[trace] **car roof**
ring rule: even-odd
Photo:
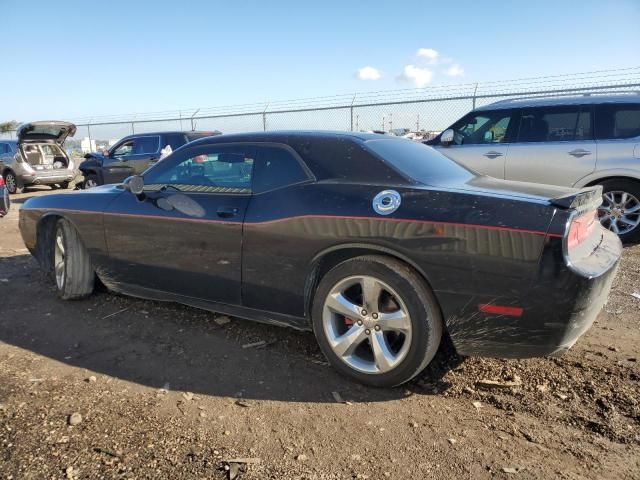
[[[203,134],[220,135],[222,132],[215,130],[193,131],[189,130],[190,131],[164,131],[144,132],[136,133],[125,136],[127,137],[122,137],[122,140],[130,138],[140,137],[145,136],[157,136],[161,135],[182,134],[186,135],[193,134]]]
[[[198,144],[248,142],[268,142],[287,143],[291,140],[310,139],[337,140],[346,139],[360,140],[364,141],[383,138],[392,139],[402,139],[401,137],[382,135],[373,133],[340,131],[312,130],[275,130],[271,131],[262,131],[241,133],[227,134],[195,140],[191,145]]]
[[[640,92],[627,92],[629,93],[611,94],[603,94],[579,95],[548,97],[536,97],[507,99],[492,103],[488,105],[477,108],[473,111],[482,111],[502,109],[547,106],[594,105],[594,104],[629,103],[640,103]]]

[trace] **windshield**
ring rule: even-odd
[[[408,178],[423,184],[435,185],[452,180],[464,182],[476,176],[473,172],[444,156],[432,148],[421,143],[406,139],[377,139],[366,141],[365,145],[380,158]]]

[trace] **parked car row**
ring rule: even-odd
[[[624,242],[640,242],[640,94],[619,94],[506,100],[475,109],[432,140],[424,142],[438,149],[446,156],[479,172],[500,179],[531,182],[579,188],[596,185],[603,186],[603,203],[599,209],[599,217],[604,226],[620,236]]]

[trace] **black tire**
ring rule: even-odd
[[[88,174],[87,176],[86,174],[83,184],[83,189],[89,189],[94,187],[100,185],[99,180],[97,175],[93,174]]]
[[[77,231],[67,220],[61,219],[56,223],[53,238],[54,245],[52,249],[54,277],[59,297],[65,300],[71,300],[80,299],[86,297],[92,293],[94,289],[95,273],[92,266],[89,255],[81,240]],[[64,261],[61,269],[59,270],[57,260],[56,243],[60,234],[64,248]],[[58,272],[61,270],[63,277],[62,283],[58,279]]]
[[[58,184],[53,184],[52,183],[51,188],[55,190],[58,189],[68,189],[70,184],[70,182],[66,181],[67,182],[62,182]]]
[[[599,183],[603,188],[603,194],[614,191],[626,192],[634,196],[638,200],[640,201],[640,182],[634,180],[624,179],[611,179]],[[640,222],[637,226],[628,232],[623,234],[619,234],[619,237],[623,243],[631,244],[640,242]],[[639,218],[634,215],[634,219]]]
[[[322,351],[330,363],[341,373],[365,385],[377,387],[395,387],[410,380],[421,372],[430,362],[437,352],[442,335],[443,323],[441,312],[435,296],[424,280],[410,266],[385,256],[371,255],[350,259],[339,264],[329,271],[321,280],[314,296],[312,308],[312,322],[315,335]],[[385,283],[399,295],[409,314],[411,327],[411,338],[407,352],[402,361],[390,370],[383,373],[365,373],[354,368],[341,359],[332,348],[324,328],[323,314],[325,300],[335,286],[340,282],[351,277],[361,275],[371,276]]]
[[[7,190],[11,194],[21,194],[24,190],[24,185],[22,184],[14,173],[14,172],[9,170],[5,172],[3,176]]]

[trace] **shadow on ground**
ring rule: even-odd
[[[85,300],[68,302],[58,299],[52,283],[37,267],[35,260],[26,255],[0,258],[0,280],[0,297],[3,303],[0,318],[0,341],[79,368],[155,388],[162,388],[168,384],[172,390],[182,390],[200,394],[231,397],[241,395],[245,398],[303,402],[334,402],[333,392],[339,392],[343,399],[355,402],[389,401],[415,393],[439,393],[447,388],[441,377],[461,361],[446,342],[428,370],[407,386],[393,389],[372,389],[354,383],[340,376],[325,364],[312,334],[235,319],[224,327],[214,323],[214,314],[179,305],[128,298],[101,291]],[[242,347],[260,340],[268,342],[264,348]]]

